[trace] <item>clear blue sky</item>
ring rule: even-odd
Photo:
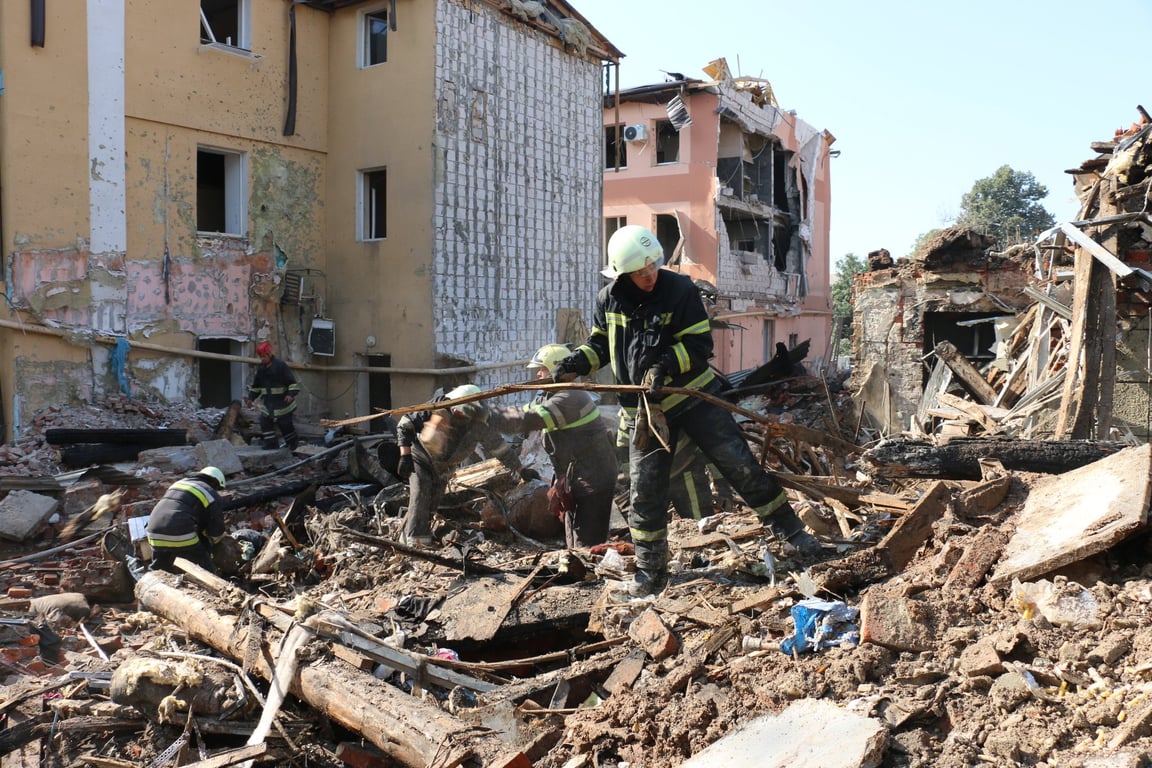
[[[701,68],[714,58],[725,57],[733,73],[769,79],[780,104],[816,128],[833,133],[840,156],[832,160],[831,252],[834,263],[848,252],[861,256],[882,247],[903,258],[921,233],[952,223],[971,184],[1005,164],[1032,175],[1050,191],[1043,204],[1060,221],[1074,219],[1078,206],[1067,170],[1094,156],[1088,144],[1111,139],[1115,130],[1138,121],[1137,103],[1152,111],[1152,81],[1148,76],[1152,0],[1117,0],[1098,6],[1070,0],[966,0],[958,4],[903,0],[823,0],[714,0],[705,3],[665,0],[570,0],[576,9],[625,54],[620,70],[622,88],[665,81],[664,69],[707,80]]]

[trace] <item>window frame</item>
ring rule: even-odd
[[[655,126],[655,164],[659,166],[680,164],[681,149],[680,132],[676,130],[671,120],[657,120]],[[660,159],[668,153],[669,144],[674,145],[674,157],[670,159]]]
[[[624,132],[625,124],[604,125],[603,140],[603,146],[604,158],[603,163],[604,170],[622,170],[628,168],[627,143],[624,139]],[[615,158],[610,157],[613,145],[617,148],[617,154],[620,161],[619,167],[616,165]]]
[[[391,21],[387,5],[370,7],[363,10],[359,13],[358,26],[359,31],[358,42],[357,59],[359,68],[365,69],[387,63],[387,39]],[[371,26],[374,21],[382,21],[384,30],[384,47],[383,58],[378,61],[370,61],[373,52]]]
[[[217,38],[203,7],[203,0],[200,2],[200,36],[201,44],[218,47],[226,50],[235,49],[241,51],[252,52],[251,0],[234,0],[237,14],[236,24],[238,40],[230,43],[226,40],[222,41]]]
[[[358,226],[357,239],[362,242],[379,242],[387,239],[388,223],[388,199],[387,166],[379,166],[358,171],[357,199],[358,217]],[[379,201],[378,188],[373,183],[373,179],[379,177],[383,182],[383,199]],[[377,235],[377,216],[383,213],[382,231]],[[374,204],[378,201],[379,205]]]
[[[618,230],[627,225],[627,216],[621,215],[619,216],[604,216],[602,219],[602,247],[600,260],[601,262],[600,267],[603,269],[609,267],[607,250],[608,242],[612,235]]]
[[[201,236],[224,235],[238,237],[247,237],[247,154],[240,151],[205,145],[198,145],[196,149],[197,157],[196,207],[197,213],[197,234]],[[223,185],[224,227],[222,231],[200,230],[200,210],[202,203],[200,195],[199,162],[201,154],[224,156],[224,181]]]

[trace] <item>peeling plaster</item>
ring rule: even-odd
[[[321,247],[316,234],[321,230],[317,212],[322,205],[320,193],[322,179],[321,162],[317,158],[306,164],[286,160],[277,149],[264,147],[250,154],[251,186],[249,205],[254,247],[260,250],[272,250],[279,247],[295,265],[304,266],[313,263],[315,255],[321,253]]]

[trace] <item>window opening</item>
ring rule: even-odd
[[[243,235],[245,231],[245,164],[243,154],[201,149],[197,151],[197,228],[198,232]]]
[[[249,21],[249,0],[201,0],[200,9],[201,33],[201,42],[207,44],[212,43],[250,50]]]
[[[623,139],[623,125],[613,125],[604,127],[605,168],[613,169],[618,167],[623,168],[627,166],[627,152],[625,143]]]
[[[656,158],[657,164],[670,164],[679,162],[680,144],[680,135],[670,120],[659,120],[656,124]]]
[[[994,322],[973,323],[972,321],[983,319],[992,319],[1002,317],[1004,313],[924,312],[923,317],[924,340],[922,348],[925,355],[931,353],[939,342],[949,341],[971,362],[979,368],[995,359],[995,346],[996,342]],[[925,383],[931,370],[925,367],[924,377]]]
[[[366,67],[387,62],[387,50],[388,14],[386,10],[381,10],[364,14],[363,60],[361,65]]]
[[[675,215],[671,214],[657,214],[655,234],[663,249],[664,255],[664,263],[670,265],[674,263],[674,255],[681,239],[681,234],[679,224]]]
[[[773,165],[773,204],[777,209],[788,210],[788,200],[786,178],[788,167],[788,152],[778,149],[772,153]]]
[[[361,198],[362,216],[362,228],[361,239],[366,240],[384,239],[387,234],[387,182],[386,169],[376,169],[362,172]]]
[[[627,224],[627,218],[622,215],[617,217],[605,217],[603,221],[603,237],[601,259],[601,268],[608,267],[607,245],[610,238],[616,231]]]

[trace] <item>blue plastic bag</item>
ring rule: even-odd
[[[791,608],[791,614],[795,628],[794,633],[781,642],[780,648],[782,652],[790,655],[794,652],[801,653],[820,650],[845,643],[857,643],[859,639],[859,626],[855,623],[860,609],[848,605],[842,601],[828,601],[810,598],[798,602]]]

